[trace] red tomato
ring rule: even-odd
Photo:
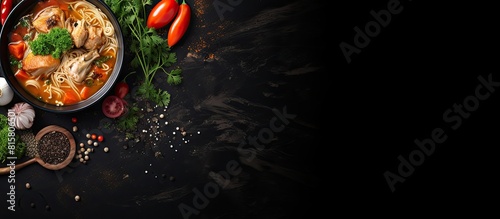
[[[121,82],[120,82],[115,85],[114,92],[115,95],[121,98],[124,98],[127,94],[129,91],[129,87],[127,83],[123,81]]]
[[[103,102],[102,105],[102,110],[104,115],[110,118],[116,118],[120,116],[126,112],[126,102],[122,99],[114,95],[109,95],[111,96],[106,97]]]
[[[3,26],[9,14],[10,13],[13,6],[13,4],[12,0],[2,0],[0,8],[1,23]]]
[[[179,5],[176,0],[162,0],[156,4],[152,9],[148,16],[147,21],[147,26],[150,28],[160,29],[168,24],[173,20],[177,13],[179,9]]]
[[[190,22],[191,14],[191,10],[189,5],[183,0],[183,3],[179,6],[179,10],[177,15],[175,19],[169,29],[168,33],[167,40],[169,47],[171,47],[177,43],[183,36],[187,30]]]

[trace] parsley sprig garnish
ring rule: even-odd
[[[48,33],[43,33],[39,34],[37,38],[33,41],[29,41],[29,45],[34,55],[47,55],[51,54],[54,58],[59,59],[63,53],[72,48],[73,42],[70,34],[67,29],[56,27],[51,29]]]
[[[155,75],[158,71],[164,71],[167,75],[167,82],[172,85],[177,85],[181,83],[182,79],[181,74],[181,70],[177,68],[167,72],[168,67],[172,66],[177,60],[175,53],[171,52],[166,40],[158,34],[154,28],[148,28],[145,21],[147,16],[146,6],[152,5],[152,0],[103,0],[110,7],[122,28],[123,34],[130,37],[130,50],[134,53],[134,57],[131,62],[131,66],[135,68],[140,68],[144,74],[144,78],[139,87],[137,94],[144,98],[155,102],[160,106],[167,106],[170,102],[170,94],[166,91],[155,87],[153,82]]]

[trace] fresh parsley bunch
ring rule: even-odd
[[[160,106],[167,106],[170,101],[170,95],[167,91],[160,89],[156,89],[153,80],[156,72],[161,71],[167,73],[167,82],[172,85],[177,85],[181,83],[182,79],[180,69],[174,69],[169,72],[166,69],[174,64],[177,60],[175,53],[171,52],[166,40],[158,34],[155,29],[147,27],[146,22],[147,14],[146,7],[152,4],[152,0],[104,0],[116,16],[125,36],[129,36],[131,50],[135,55],[131,62],[131,66],[135,68],[140,68],[144,74],[144,81],[140,84],[137,94],[147,99],[155,102]]]
[[[26,149],[26,145],[21,139],[18,135],[15,135],[15,148],[13,152],[15,152],[13,154],[9,153],[12,152],[8,149],[9,135],[10,130],[9,132],[8,118],[4,114],[0,114],[0,163],[4,163],[8,156],[11,156],[19,158],[18,159],[24,156],[25,154]]]

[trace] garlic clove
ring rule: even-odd
[[[22,128],[23,129],[25,129],[31,127],[32,123],[29,120],[25,119],[19,119],[17,120],[19,124],[18,126]]]
[[[24,102],[19,102],[21,103],[17,103],[12,107],[12,111],[13,109],[15,115],[13,119],[14,119],[14,124],[16,129],[18,129],[22,130],[31,128],[33,124],[35,116],[35,112],[33,107],[29,104]]]

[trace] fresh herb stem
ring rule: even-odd
[[[126,79],[128,76],[136,73],[136,71],[131,71],[133,72],[130,72],[126,75],[125,76],[122,80],[122,81],[126,82]]]
[[[164,90],[156,88],[153,82],[156,73],[161,70],[166,73],[166,69],[177,61],[175,54],[171,52],[166,41],[163,37],[159,36],[155,29],[148,28],[146,24],[147,6],[152,4],[152,0],[103,0],[111,9],[117,18],[124,33],[128,33],[131,40],[130,48],[135,56],[131,62],[132,67],[140,67],[144,77],[142,83],[139,85],[138,94],[144,98],[154,101],[158,106],[167,106],[170,101],[170,96],[168,92]],[[179,71],[175,69],[171,71]]]

